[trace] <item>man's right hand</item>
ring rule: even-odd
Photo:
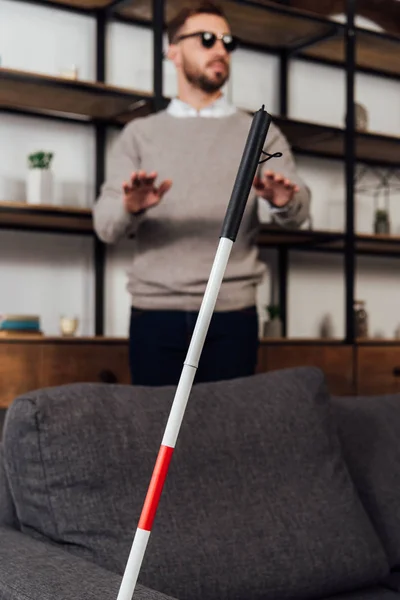
[[[164,180],[158,187],[154,186],[157,175],[156,171],[147,174],[144,170],[138,172],[133,172],[129,182],[123,182],[124,200],[124,206],[127,211],[134,214],[140,212],[158,204],[166,192],[172,187],[172,180]]]

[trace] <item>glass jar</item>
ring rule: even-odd
[[[367,312],[365,308],[365,301],[355,301],[354,306],[355,330],[355,336],[358,338],[363,338],[368,337],[368,316]]]

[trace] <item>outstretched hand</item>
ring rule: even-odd
[[[253,183],[256,190],[259,195],[270,202],[277,207],[284,207],[292,198],[294,194],[299,191],[299,186],[280,174],[272,171],[266,171],[262,177],[256,176]]]
[[[156,172],[147,173],[144,171],[137,172],[133,172],[129,181],[123,183],[124,201],[125,209],[129,212],[135,214],[154,206],[158,204],[167,191],[172,187],[172,180],[165,180],[157,187],[155,183],[157,176]]]

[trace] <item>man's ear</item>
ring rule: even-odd
[[[177,66],[179,61],[179,49],[177,45],[175,44],[170,44],[168,48],[166,53],[166,57],[170,60]]]

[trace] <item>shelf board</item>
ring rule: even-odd
[[[345,248],[345,233],[339,232],[316,230],[292,230],[269,224],[262,224],[257,238],[257,242],[260,247],[285,247],[295,249],[316,250],[330,252],[344,252]],[[355,235],[355,249],[357,254],[366,254],[377,256],[400,255],[400,236],[367,234],[360,233]]]
[[[69,344],[90,344],[94,343],[99,344],[128,344],[129,340],[125,337],[91,336],[53,336],[39,335],[35,336],[31,335],[16,335],[14,336],[10,335],[6,337],[0,337],[0,343],[32,343],[39,344],[47,343],[52,344],[56,343]]]
[[[345,340],[338,338],[298,338],[294,337],[292,338],[288,337],[276,338],[262,337],[259,341],[261,345],[288,345],[292,346],[296,345],[300,346],[309,345],[323,345],[327,346],[338,345],[343,345]]]
[[[378,75],[382,73],[397,77],[400,76],[400,63],[399,59],[400,47],[400,36],[377,32],[358,27],[355,28],[356,38],[356,64],[358,68],[369,71],[374,72]],[[302,53],[305,56],[311,57],[345,66],[346,60],[344,36],[340,35],[339,37],[324,40],[314,46],[311,46]]]
[[[356,338],[356,344],[360,346],[400,346],[400,339],[392,338]]]
[[[123,123],[135,117],[150,113],[152,109],[152,94],[114,87],[109,85],[46,75],[4,68],[0,68],[0,108],[27,111],[33,114],[50,114],[63,115],[79,121],[89,121],[96,120],[119,123]]]
[[[383,255],[400,255],[400,236],[386,235],[362,234],[358,234],[356,238],[356,249],[358,253],[362,253],[371,254],[376,256]]]
[[[304,248],[333,249],[342,249],[344,246],[344,234],[341,232],[323,231],[307,230],[298,230],[286,229],[278,226],[267,224],[262,224],[257,239],[258,246],[269,247],[281,247]]]
[[[32,205],[21,202],[0,202],[0,227],[13,229],[36,230],[55,232],[75,233],[86,234],[93,234],[92,211],[89,209],[70,207],[62,207],[50,205]]]
[[[110,5],[110,0],[49,0],[49,4],[56,4],[61,6],[65,6],[71,8],[76,8],[84,10],[94,10],[104,8]]]
[[[345,129],[332,126],[306,122],[298,120],[274,116],[273,120],[287,138],[294,152],[335,159],[345,159]],[[355,153],[358,161],[370,164],[382,164],[396,166],[400,166],[400,138],[375,132],[365,132],[357,131],[355,137]]]

